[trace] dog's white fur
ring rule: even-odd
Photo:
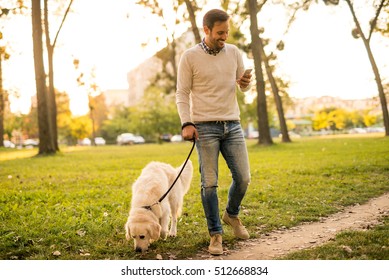
[[[166,239],[168,234],[175,237],[177,233],[177,219],[181,214],[184,195],[189,191],[193,173],[193,167],[192,163],[189,159],[187,164],[180,177],[167,196],[159,203],[151,207],[151,210],[146,209],[142,206],[149,206],[157,202],[173,183],[182,167],[175,168],[168,164],[160,162],[151,162],[142,170],[141,174],[132,186],[132,196],[131,207],[128,219],[125,225],[126,235],[127,240],[134,239],[134,251],[141,252],[146,251],[151,243],[161,238]],[[169,221],[170,223],[170,231],[169,228]]]

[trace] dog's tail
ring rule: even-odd
[[[180,179],[184,187],[185,194],[188,190],[189,190],[193,174],[193,165],[191,161],[192,160],[188,160],[186,165],[180,177]],[[180,171],[183,165],[182,165],[176,169],[178,173]]]

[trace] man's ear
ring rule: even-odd
[[[204,31],[206,35],[209,35],[211,30],[207,27],[209,26],[203,26]]]

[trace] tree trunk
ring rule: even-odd
[[[54,83],[54,78],[53,53],[54,49],[51,47],[47,46],[48,56],[48,68],[49,66],[48,79],[49,83],[48,90],[48,105],[49,121],[50,129],[52,137],[51,141],[52,141],[56,151],[59,151],[58,140],[57,116],[57,112],[56,99]]]
[[[46,43],[48,62],[48,84],[49,82],[48,89],[48,104],[49,124],[50,134],[53,136],[50,140],[57,151],[59,151],[58,141],[57,116],[56,100],[54,82],[54,69],[53,62],[54,46],[51,45],[50,35],[49,28],[48,11],[47,0],[44,0],[44,21],[45,29]]]
[[[186,4],[189,15],[190,23],[191,21],[192,31],[195,37],[195,41],[196,43],[200,43],[201,42],[201,38],[198,27],[197,26],[195,14],[194,5],[191,3],[195,1],[185,0],[185,4]]]
[[[70,0],[69,4],[62,20],[59,28],[57,32],[54,40],[52,44],[51,44],[49,24],[48,9],[48,0],[44,0],[44,21],[45,27],[46,43],[48,58],[48,63],[49,69],[48,73],[49,79],[49,85],[48,100],[49,104],[50,126],[51,132],[53,139],[52,139],[54,147],[55,147],[56,151],[59,151],[58,138],[57,113],[57,109],[55,89],[54,82],[54,51],[57,39],[67,16],[70,10],[73,0]]]
[[[95,119],[94,112],[96,108],[96,102],[94,97],[92,97],[89,93],[88,98],[89,108],[90,112],[90,116],[92,123],[92,137],[91,142],[93,146],[96,146],[95,140],[96,136],[95,127]]]
[[[269,81],[271,85],[272,90],[274,97],[278,115],[279,119],[280,128],[282,136],[282,142],[288,143],[292,141],[291,140],[289,136],[283,109],[282,100],[279,94],[279,90],[271,69],[268,58],[265,52],[263,43],[261,38],[259,38],[261,43],[260,47],[261,47],[263,58],[264,63]]]
[[[372,52],[371,50],[369,41],[364,34],[357,18],[353,7],[350,0],[346,0],[349,7],[355,23],[358,31],[360,35],[365,47],[373,70],[378,91],[383,115],[383,119],[385,130],[385,136],[389,136],[389,115],[387,106],[387,102],[379,71]],[[384,1],[380,4],[383,5]]]
[[[267,106],[265,90],[265,84],[263,72],[262,68],[261,47],[261,43],[259,35],[258,25],[257,20],[257,0],[247,0],[248,8],[250,16],[251,47],[253,55],[256,79],[257,97],[258,130],[259,135],[258,142],[259,144],[268,145],[274,144],[273,143],[270,133],[268,117],[267,110]]]
[[[389,115],[388,111],[387,102],[379,71],[377,66],[369,44],[364,41],[364,42],[369,58],[374,74],[376,82],[380,100],[382,110],[384,126],[385,128],[385,136],[389,136]]]
[[[38,110],[39,145],[39,154],[52,154],[56,152],[56,150],[51,140],[52,138],[49,123],[48,105],[46,83],[45,79],[46,79],[44,68],[43,50],[42,35],[42,26],[41,9],[40,0],[32,0],[32,24],[33,46],[34,62],[36,86]]]

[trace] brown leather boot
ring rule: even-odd
[[[210,244],[208,248],[209,253],[213,255],[219,255],[223,254],[222,239],[222,235],[220,234],[214,234],[216,235],[212,235],[210,240]]]
[[[226,211],[225,211],[223,215],[222,219],[226,224],[230,225],[233,229],[234,235],[239,238],[242,239],[249,239],[249,234],[247,230],[242,224],[239,218],[237,217],[230,217]]]

